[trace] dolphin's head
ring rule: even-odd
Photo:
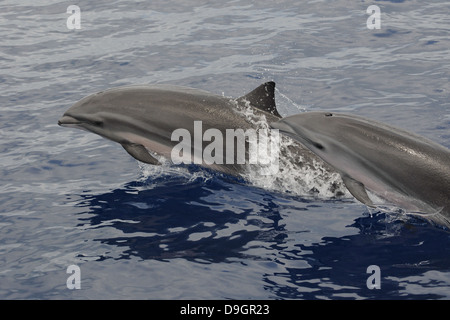
[[[104,123],[104,119],[98,114],[102,111],[102,106],[98,98],[98,94],[93,94],[79,101],[69,108],[59,120],[58,125],[65,127],[73,127],[90,131],[95,131],[91,129],[99,128],[103,127]]]
[[[335,134],[338,129],[339,124],[333,119],[334,115],[329,112],[307,112],[284,118],[277,122],[271,123],[271,128],[278,129],[283,133],[297,140],[307,147],[312,151],[323,158],[332,151],[336,149],[336,140]]]
[[[114,99],[114,95],[104,92],[98,92],[82,99],[69,108],[58,121],[58,125],[65,127],[69,127],[76,128],[92,132],[109,139],[120,143],[122,139],[116,136],[115,132],[119,131],[118,129],[126,124],[127,115],[119,108],[114,108],[112,107]]]

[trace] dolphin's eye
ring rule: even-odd
[[[331,117],[334,115],[331,113],[326,113],[325,116],[327,117]]]
[[[315,147],[320,150],[326,149],[325,148],[322,144],[315,142],[313,143],[314,147]]]

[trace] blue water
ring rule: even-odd
[[[201,0],[177,1],[76,1],[81,10],[81,30],[69,30],[66,25],[68,1],[0,1],[0,148],[1,152],[0,191],[0,299],[450,299],[450,232],[416,218],[368,209],[348,196],[337,198],[326,194],[312,195],[290,183],[291,171],[280,189],[262,184],[255,179],[235,179],[197,168],[150,167],[138,164],[119,145],[83,131],[57,127],[57,120],[70,105],[88,94],[118,85],[148,83],[167,83],[189,86],[228,96],[241,96],[269,79],[277,82],[277,105],[282,116],[309,110],[332,110],[362,115],[420,134],[450,148],[450,3],[446,1],[293,1],[223,1],[214,4]],[[366,8],[373,3],[381,8],[381,30],[368,30]],[[81,290],[69,290],[66,283],[70,264],[80,267]],[[369,290],[366,283],[370,265],[378,265],[380,289]]]

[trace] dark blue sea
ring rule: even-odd
[[[364,116],[417,133],[450,148],[450,3],[446,1],[346,1],[342,0],[218,1],[189,0],[177,1],[27,1],[2,0],[0,10],[0,299],[450,299],[450,231],[396,211],[369,210],[349,195],[337,197],[322,190],[315,172],[284,170],[275,186],[270,179],[230,177],[194,166],[180,167],[166,165],[155,167],[140,164],[116,144],[91,133],[57,126],[58,119],[73,103],[92,93],[120,85],[165,83],[193,87],[226,96],[239,97],[267,81],[276,81],[276,102],[283,117],[304,111],[331,110]],[[74,12],[66,13],[70,4],[80,7],[80,29],[69,29],[66,22]],[[372,20],[366,9],[371,5],[379,6],[381,20]],[[311,192],[295,183],[299,179],[318,192]],[[374,21],[380,21],[380,29],[369,28]]]

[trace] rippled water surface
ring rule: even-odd
[[[450,148],[450,16],[450,3],[445,1],[299,1],[201,1],[77,1],[81,11],[81,30],[69,30],[66,26],[68,1],[0,1],[0,148],[1,152],[0,191],[0,299],[181,299],[450,299],[450,232],[401,214],[370,212],[350,197],[334,198],[326,194],[310,195],[291,184],[287,173],[282,188],[267,187],[254,177],[248,181],[227,177],[197,168],[153,167],[140,165],[118,145],[84,131],[58,127],[57,120],[68,107],[90,93],[125,84],[166,83],[189,86],[228,96],[241,96],[269,79],[277,83],[276,100],[282,116],[313,110],[333,110],[365,116],[415,132]],[[381,30],[368,30],[366,8],[373,3],[381,8]],[[77,265],[81,272],[81,290],[68,290],[66,283],[69,265]],[[366,283],[369,265],[379,266],[381,289],[369,290]]]

